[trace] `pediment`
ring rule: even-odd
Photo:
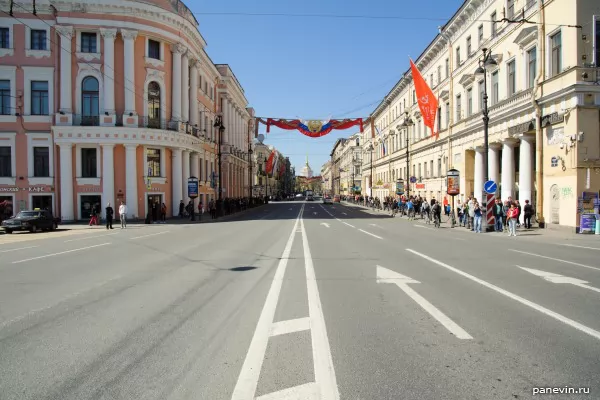
[[[518,36],[515,38],[514,43],[519,45],[520,49],[526,46],[532,42],[537,38],[537,30],[538,28],[534,26],[535,27],[529,27],[522,29]]]
[[[467,74],[463,75],[459,82],[463,87],[466,87],[471,86],[475,79],[475,75],[473,74]]]

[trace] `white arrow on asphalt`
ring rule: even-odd
[[[595,291],[600,293],[600,289],[587,285],[589,282],[575,278],[568,277],[561,275],[557,274],[534,269],[516,266],[534,275],[541,277],[550,282],[555,283],[565,283]]]
[[[330,227],[328,223],[323,223],[325,222],[321,223],[321,225],[323,225],[328,228]]]
[[[369,224],[370,226],[379,227],[379,225],[375,224]]]
[[[317,215],[317,212],[313,212],[314,215]]]
[[[470,335],[442,312],[407,285],[411,283],[420,283],[420,282],[411,278],[377,265],[377,283],[392,283],[397,285],[402,290],[426,311],[437,320],[453,334],[460,339],[472,339],[474,338]]]
[[[343,215],[347,215],[347,213],[343,212],[342,213]]]

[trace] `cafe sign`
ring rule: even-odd
[[[41,186],[30,186],[28,187],[0,187],[0,192],[13,192],[26,191],[36,193],[46,192],[45,187]]]

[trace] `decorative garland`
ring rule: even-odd
[[[265,118],[267,119],[257,117],[255,126],[256,128],[256,136],[258,133],[258,127],[259,123],[266,125],[268,134],[272,125],[273,126],[286,130],[296,130],[309,137],[315,138],[325,136],[333,130],[343,130],[358,126],[360,127],[360,132],[363,132],[363,118],[347,119],[337,120],[331,119],[326,121],[316,120],[309,120],[305,121],[296,119]]]

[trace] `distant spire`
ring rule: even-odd
[[[307,153],[306,158],[306,166],[309,166],[308,155]]]

